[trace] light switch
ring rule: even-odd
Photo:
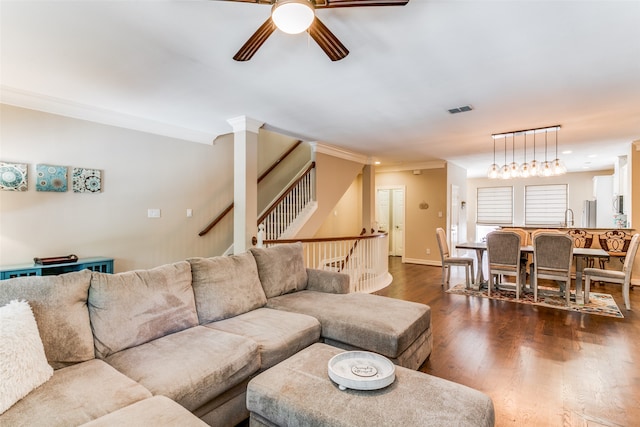
[[[161,216],[161,210],[157,208],[152,208],[154,209],[148,209],[148,218],[160,218]]]
[[[189,208],[189,209],[186,210],[186,216],[190,218],[191,217],[193,217],[193,210]]]

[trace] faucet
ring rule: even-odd
[[[568,225],[574,226],[574,213],[572,209],[569,208],[565,210],[564,219],[564,225],[565,227],[570,226]],[[571,215],[571,221],[569,225],[569,223],[568,216],[569,212]]]

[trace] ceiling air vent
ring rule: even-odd
[[[467,105],[459,107],[450,109],[447,111],[451,114],[455,114],[458,113],[467,112],[473,110],[473,107],[470,105]]]

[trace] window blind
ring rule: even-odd
[[[513,225],[513,187],[507,186],[505,187],[481,187],[477,188],[477,216],[476,223],[487,225]]]
[[[555,185],[535,185],[525,186],[525,225],[530,226],[558,226],[564,221],[564,217],[568,204],[568,188],[567,184],[557,184]]]

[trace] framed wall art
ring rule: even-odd
[[[66,192],[68,188],[67,180],[67,175],[68,171],[67,167],[63,166],[37,164],[36,167],[37,180],[36,181],[36,190],[44,192]]]
[[[74,193],[99,193],[102,189],[101,171],[97,169],[79,168],[74,167],[72,170],[72,187]]]
[[[28,173],[28,164],[0,162],[0,190],[11,191],[28,191],[28,183],[27,179]]]

